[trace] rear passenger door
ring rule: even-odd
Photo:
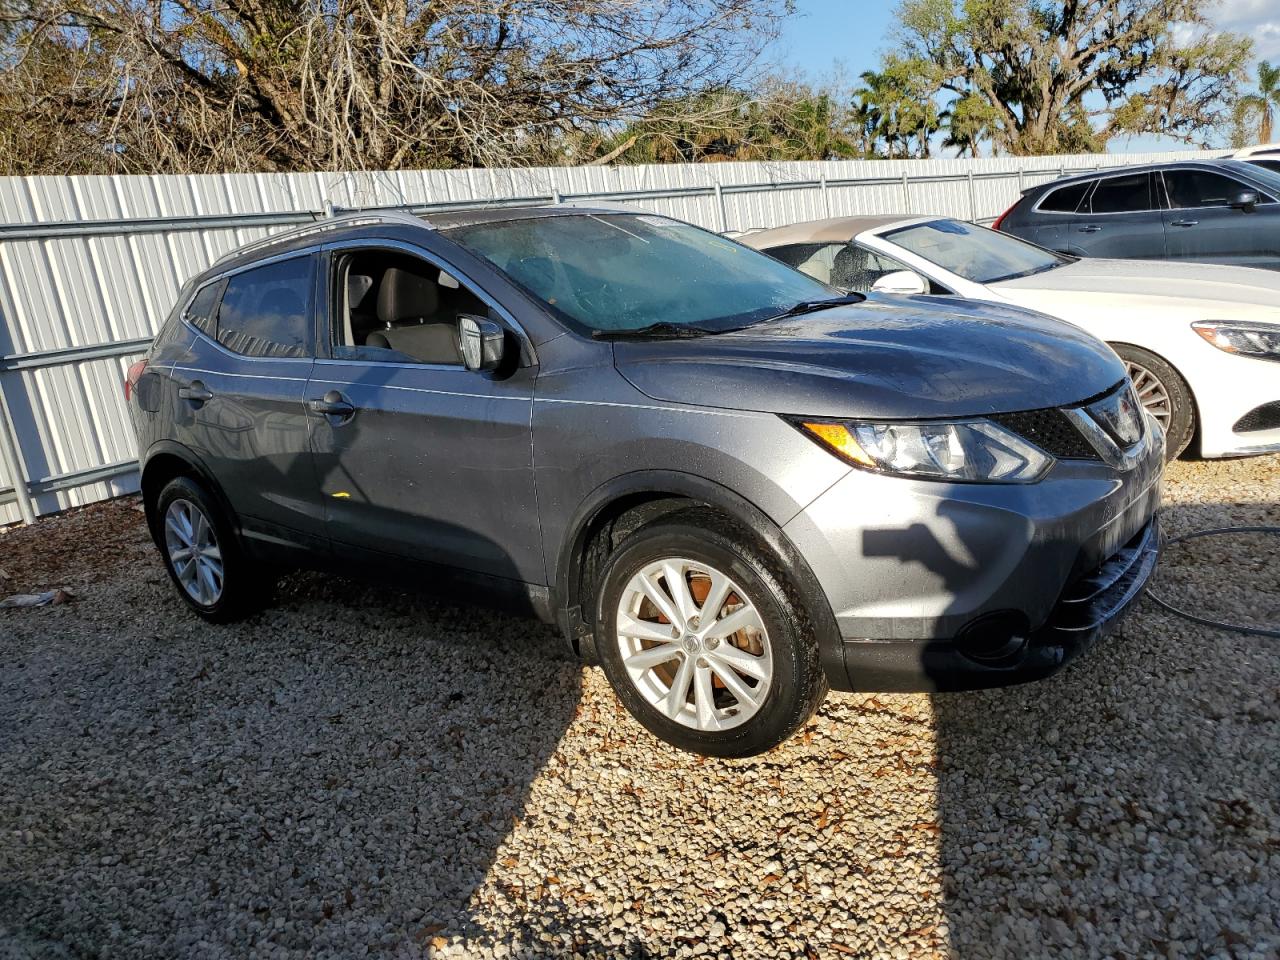
[[[1063,245],[1058,248],[1077,255],[1122,259],[1161,258],[1165,256],[1165,230],[1158,200],[1153,189],[1152,175],[1148,171],[1100,177],[1093,185],[1066,229]]]
[[[493,374],[464,368],[456,337],[459,314],[487,315],[508,328],[511,359],[518,360],[520,336],[508,314],[442,260],[414,246],[369,240],[328,249],[328,324],[307,396],[319,492],[334,550],[344,561],[408,558],[532,584],[546,583],[533,482],[531,419],[536,366],[518,364]]]
[[[175,439],[192,449],[206,465],[236,514],[247,539],[265,553],[291,553],[299,546],[324,546],[324,522],[316,498],[303,396],[313,363],[316,254],[285,256],[242,270],[208,284],[196,293],[184,317],[190,329],[189,342],[171,370],[176,393]]]
[[[1169,208],[1164,214],[1168,253],[1171,258],[1245,266],[1280,267],[1280,203],[1260,189],[1237,179],[1210,170],[1187,168],[1166,170],[1161,174]],[[1259,193],[1260,203],[1250,212],[1231,207],[1232,198],[1245,190]]]

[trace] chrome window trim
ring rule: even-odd
[[[1078,210],[1074,213],[1059,215],[1073,217],[1091,217],[1132,216],[1144,214],[1155,214],[1165,212],[1161,206],[1153,206],[1147,209],[1127,211],[1117,211],[1101,213],[1095,213],[1091,211]],[[1134,176],[1138,175],[1131,171],[1099,175],[1093,182],[1082,203],[1087,201],[1091,206],[1094,193],[1103,180],[1117,179],[1123,176]],[[1147,170],[1146,174],[1149,181],[1149,194],[1153,202],[1158,202],[1159,198],[1154,195],[1154,185],[1151,181],[1152,176],[1156,171]],[[1052,212],[1046,212],[1047,215],[1053,215]]]

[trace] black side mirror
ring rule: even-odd
[[[505,345],[505,335],[502,327],[492,319],[463,314],[458,317],[460,345],[464,364],[468,370],[477,371],[495,370],[503,360]]]
[[[1229,205],[1233,208],[1241,210],[1244,212],[1252,212],[1256,206],[1260,201],[1260,195],[1256,191],[1250,190],[1242,190],[1234,195]]]

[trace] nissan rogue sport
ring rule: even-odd
[[[1163,435],[1139,407],[1116,354],[1073,326],[1014,308],[936,298],[845,295],[744,245],[681,222],[646,214],[563,206],[454,212],[421,220],[406,213],[344,215],[242,248],[193,279],[125,387],[139,440],[146,517],[178,593],[203,618],[223,623],[262,605],[278,572],[302,567],[467,590],[488,602],[512,602],[558,626],[579,654],[602,667],[621,701],[651,732],[684,749],[728,757],[767,751],[805,724],[829,690],[949,690],[1009,684],[1049,676],[1098,638],[1138,596],[1155,568]]]

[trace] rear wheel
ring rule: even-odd
[[[1167,460],[1173,460],[1187,448],[1194,434],[1195,426],[1195,414],[1191,392],[1185,381],[1172,366],[1160,357],[1139,347],[1117,343],[1113,348],[1124,362],[1136,394],[1144,409],[1154,417],[1165,432]]]
[[[765,550],[755,547],[749,534],[713,511],[699,508],[662,518],[630,535],[608,561],[602,576],[596,625],[597,649],[603,669],[624,706],[653,734],[682,749],[709,755],[739,757],[765,752],[791,736],[815,711],[828,691],[808,617],[779,563]]]
[[[152,515],[157,526],[157,541],[166,567],[180,597],[201,616],[213,622],[228,622],[242,618],[260,609],[270,597],[273,580],[246,557],[216,501],[200,483],[184,475],[171,481],[160,492]]]

